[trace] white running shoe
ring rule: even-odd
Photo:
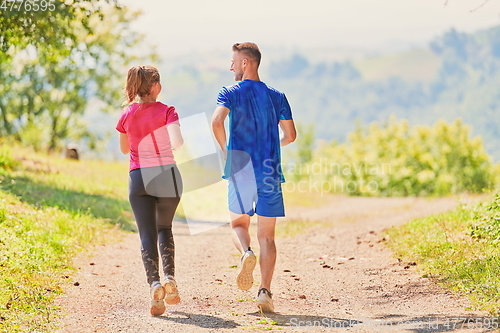
[[[268,290],[265,288],[261,288],[258,293],[257,304],[257,305],[260,310],[261,311],[265,313],[274,313],[274,307],[272,297],[272,293]]]
[[[151,285],[150,293],[151,297],[151,306],[150,311],[151,315],[156,316],[162,315],[165,312],[166,308],[164,301],[165,294],[165,290],[159,281],[154,281]]]
[[[256,257],[252,250],[250,249],[244,252],[244,254],[241,259],[241,268],[240,272],[237,277],[237,285],[239,289],[244,290],[249,290],[253,283],[253,271],[256,265]]]
[[[179,296],[177,287],[176,282],[174,278],[170,276],[167,276],[166,282],[163,286],[166,294],[165,297],[165,302],[170,305],[178,304],[180,302],[180,298]]]

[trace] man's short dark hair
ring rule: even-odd
[[[258,46],[254,43],[248,42],[244,42],[246,43],[238,43],[234,44],[232,48],[233,52],[241,52],[245,54],[245,56],[246,56],[257,62],[258,65],[260,65],[261,57],[261,53]]]

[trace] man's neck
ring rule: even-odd
[[[260,78],[257,72],[253,72],[255,73],[245,73],[242,78],[242,81],[245,80],[260,81]]]

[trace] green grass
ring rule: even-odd
[[[57,310],[53,301],[61,292],[61,285],[68,282],[67,276],[71,274],[73,256],[80,251],[89,248],[90,244],[116,241],[118,237],[116,232],[108,232],[117,228],[133,229],[132,215],[126,198],[126,164],[91,161],[85,162],[68,161],[59,157],[34,154],[25,150],[16,149],[17,159],[13,167],[0,167],[0,332],[53,332]]]
[[[483,204],[472,207],[463,206],[451,212],[416,220],[400,227],[393,227],[387,231],[389,245],[398,256],[403,256],[407,260],[416,261],[421,272],[424,276],[433,278],[441,284],[470,298],[474,309],[487,311],[495,316],[500,314],[500,248],[499,240],[488,234],[491,228],[484,228],[488,223],[494,223],[495,219],[500,219],[500,211],[492,212],[491,207],[499,207],[494,203]]]
[[[22,157],[18,157],[22,162],[23,167],[18,170],[3,173],[0,168],[0,185],[2,191],[14,195],[24,202],[38,208],[55,207],[73,214],[83,214],[106,220],[113,224],[118,224],[125,229],[132,231],[135,227],[131,220],[130,206],[127,200],[127,187],[128,171],[126,163],[117,163],[97,161],[89,161],[81,162],[68,160],[54,156],[38,154],[31,154],[25,151]]]
[[[55,207],[36,208],[19,200],[16,196],[0,192],[0,331],[13,332],[35,331],[39,332],[52,331],[51,322],[55,315],[55,308],[51,301],[60,293],[60,285],[67,281],[62,277],[72,269],[71,262],[73,255],[91,243],[103,241],[107,235],[106,231],[112,227],[102,219],[96,219],[88,215],[70,213]]]

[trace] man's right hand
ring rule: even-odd
[[[295,141],[296,137],[297,136],[295,127],[294,122],[293,120],[280,120],[279,124],[282,130],[284,135],[280,142],[280,146],[285,146]]]

